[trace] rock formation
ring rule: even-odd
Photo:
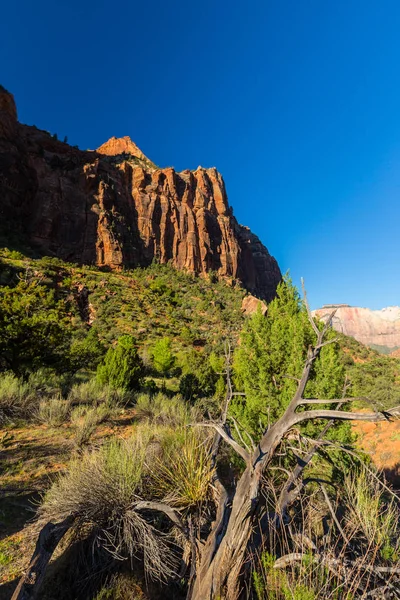
[[[246,316],[250,316],[257,312],[260,306],[262,314],[265,315],[268,309],[267,305],[261,300],[257,298],[250,294],[243,298],[241,309]]]
[[[0,221],[2,230],[19,227],[26,240],[44,254],[52,255],[71,262],[94,264],[112,268],[148,266],[154,259],[200,275],[213,271],[223,278],[237,280],[252,293],[266,300],[272,299],[281,276],[277,263],[260,241],[249,229],[238,224],[229,206],[222,176],[215,168],[178,172],[171,168],[158,169],[128,137],[111,139],[94,151],[82,151],[56,139],[47,132],[18,123],[13,97],[1,87],[0,92]]]
[[[332,325],[334,329],[347,335],[353,337],[360,342],[368,346],[379,346],[383,350],[395,349],[400,347],[400,307],[396,306],[388,307],[381,310],[372,310],[365,308],[351,307],[347,305],[328,305],[319,310],[314,311],[314,315],[322,319],[326,320],[337,306],[337,310],[332,320]]]

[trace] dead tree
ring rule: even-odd
[[[335,340],[325,340],[334,311],[320,331],[313,320],[305,297],[308,315],[316,340],[314,345],[308,349],[307,357],[294,396],[282,416],[267,428],[256,444],[252,439],[247,444],[237,429],[237,440],[232,435],[228,422],[228,406],[233,395],[229,369],[230,349],[227,350],[226,372],[227,378],[227,394],[225,404],[219,421],[202,422],[195,425],[215,429],[215,435],[211,450],[211,460],[217,465],[221,443],[227,443],[243,460],[245,467],[235,486],[225,486],[216,469],[214,484],[215,500],[214,521],[211,525],[206,539],[195,539],[190,523],[185,524],[175,510],[164,503],[143,502],[136,506],[136,510],[161,511],[186,534],[192,549],[191,562],[191,575],[187,596],[187,600],[213,600],[217,599],[236,600],[240,592],[241,573],[257,522],[260,509],[264,502],[262,492],[262,480],[267,475],[281,443],[297,425],[308,421],[327,420],[327,424],[314,446],[288,476],[277,502],[274,514],[267,516],[271,524],[276,524],[295,500],[302,486],[301,475],[314,456],[317,444],[322,444],[325,433],[334,422],[342,420],[357,420],[377,422],[400,416],[400,406],[384,412],[366,413],[347,412],[339,408],[354,399],[344,397],[330,400],[303,398],[314,363],[323,347]],[[325,404],[336,405],[334,409],[311,408]],[[295,561],[298,557],[293,553],[287,560]],[[17,594],[14,598],[35,597]]]
[[[329,399],[304,399],[304,393],[314,363],[323,347],[335,340],[325,340],[334,311],[321,331],[313,320],[305,297],[308,315],[316,337],[315,345],[310,347],[296,391],[284,414],[264,432],[255,449],[251,451],[233,438],[225,422],[205,424],[216,429],[217,438],[229,444],[245,463],[245,468],[232,494],[219,482],[219,497],[217,501],[215,522],[205,543],[199,550],[195,579],[188,595],[188,600],[212,600],[216,598],[235,600],[239,596],[240,575],[249,545],[252,533],[256,525],[255,519],[262,501],[261,492],[262,478],[266,473],[282,440],[296,425],[312,420],[324,419],[331,423],[338,420],[358,420],[378,422],[400,415],[400,407],[381,413],[358,413],[346,412],[337,408],[333,410],[314,409],[298,412],[300,408],[326,404],[335,404],[339,406],[354,399],[349,398]],[[290,473],[275,514],[272,518],[276,520],[296,498],[296,490],[293,494],[293,485],[314,454],[312,449],[302,466],[296,468]]]

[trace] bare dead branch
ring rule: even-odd
[[[232,420],[237,434],[242,445],[249,451],[250,451],[250,449],[248,445],[244,440],[239,428],[238,425],[237,421],[232,416],[231,419]]]
[[[325,501],[328,507],[334,521],[340,533],[345,541],[347,546],[350,546],[350,543],[342,528],[340,523],[337,517],[324,485],[320,482],[319,483],[322,492],[324,496]]]
[[[320,332],[312,316],[307,297],[307,295],[303,278],[301,278],[301,284],[303,293],[304,303],[306,308],[309,321],[313,329],[317,336],[318,337]]]
[[[360,461],[360,457],[358,453],[341,444],[333,442],[329,440],[325,440],[316,442],[315,449],[317,452],[320,446],[329,446],[344,452]],[[398,503],[400,503],[400,499],[398,495],[378,477],[375,472],[366,465],[365,461],[362,465],[365,470],[388,492],[391,496],[395,498]]]
[[[231,437],[223,426],[217,423],[207,422],[202,423],[197,423],[193,426],[206,427],[213,428],[221,437],[223,439],[241,456],[246,463],[248,463],[250,456],[248,452],[235,440]]]
[[[370,422],[379,422],[388,420],[392,417],[400,418],[400,406],[399,406],[384,412],[374,413],[354,413],[337,410],[316,410],[306,411],[302,413],[296,413],[291,419],[292,426],[299,423],[309,420],[318,419],[351,420],[365,421]]]
[[[334,398],[336,399],[303,399],[299,401],[298,405],[310,405],[321,404],[319,405],[328,404],[348,403],[360,399],[356,398],[346,398],[340,399]]]
[[[325,341],[326,342],[322,342],[318,344],[317,344],[315,348],[319,350],[328,345],[333,344],[331,343],[336,343],[338,340],[338,338],[333,338],[333,339]]]
[[[138,511],[146,510],[150,511],[163,512],[188,538],[188,532],[181,519],[179,513],[166,503],[149,501],[139,501],[133,505],[133,508]]]

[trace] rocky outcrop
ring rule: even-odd
[[[371,310],[367,308],[351,307],[347,305],[329,305],[315,311],[314,315],[321,319],[326,320],[332,312],[334,308],[338,308],[332,320],[332,325],[335,330],[349,336],[353,337],[360,342],[368,346],[376,346],[385,349],[394,349],[400,347],[400,307],[396,306],[388,307],[381,310]]]
[[[148,161],[147,157],[144,154],[130,138],[129,136],[125,136],[121,138],[113,137],[103,144],[97,149],[97,153],[110,156],[115,156],[123,154],[129,154],[137,158]]]
[[[93,264],[112,268],[148,266],[154,259],[200,275],[213,271],[221,277],[237,280],[252,293],[266,300],[272,299],[281,276],[277,263],[260,241],[249,229],[238,224],[229,205],[222,177],[216,168],[177,172],[172,168],[158,169],[129,138],[112,138],[95,151],[81,151],[55,139],[46,132],[18,123],[13,98],[3,89],[0,94],[0,219],[7,227],[21,226],[26,239],[43,253],[56,256],[66,261]]]
[[[266,304],[261,300],[257,298],[250,294],[243,298],[241,309],[245,316],[249,316],[253,315],[260,308],[263,315],[267,313],[268,308]]]

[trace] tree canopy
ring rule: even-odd
[[[269,304],[267,314],[263,315],[260,308],[246,321],[242,330],[239,344],[234,355],[234,372],[236,387],[244,393],[243,397],[238,397],[232,405],[232,410],[242,425],[252,433],[260,433],[269,423],[274,421],[283,413],[293,396],[307,355],[307,351],[313,340],[313,333],[306,309],[297,290],[289,278],[285,278],[278,286],[276,298]],[[345,375],[339,347],[335,342],[323,348],[315,364],[305,392],[306,397],[331,399],[341,395],[344,383]],[[331,338],[335,335],[331,332],[326,336]]]

